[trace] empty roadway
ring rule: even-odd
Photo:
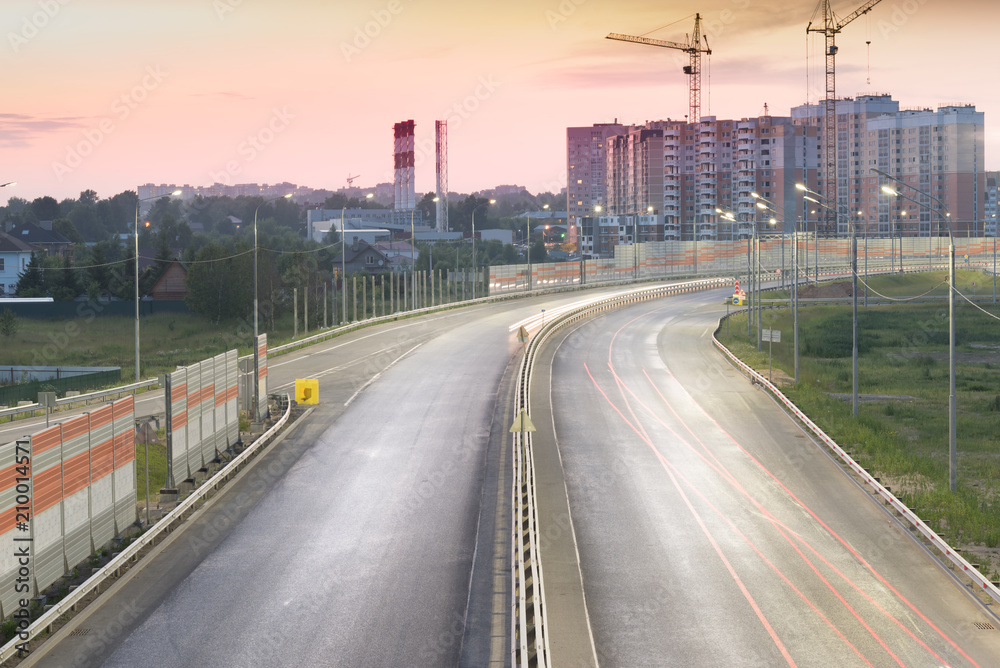
[[[508,397],[502,381],[520,347],[508,326],[547,307],[581,299],[578,292],[457,309],[360,330],[269,361],[269,391],[289,390],[296,377],[319,378],[320,404],[308,418],[221,496],[155,559],[147,561],[114,597],[88,609],[73,625],[87,633],[63,636],[34,653],[30,665],[124,666],[147,665],[346,665],[355,666],[456,665],[485,666],[491,655],[503,661],[508,656],[509,599],[492,597],[496,568],[506,585],[510,535],[502,520],[509,502],[509,486],[499,484],[510,416],[503,413]]]
[[[753,386],[714,349],[710,337],[724,311],[724,290],[643,303],[603,314],[571,329],[553,353],[551,390],[555,434],[563,467],[597,657],[603,666],[725,665],[995,665],[1000,657],[1000,631],[978,629],[975,623],[998,624],[888,513],[875,503],[763,391]]]

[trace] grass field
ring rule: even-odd
[[[5,365],[82,366],[117,366],[122,368],[122,382],[133,382],[135,353],[134,319],[129,317],[106,316],[91,319],[79,318],[61,320],[18,318],[18,330],[13,336],[0,338],[0,368]],[[235,348],[243,355],[252,352],[253,323],[233,322],[215,323],[194,314],[166,313],[143,317],[140,321],[140,357],[142,377],[148,378]],[[273,347],[292,339],[292,318],[288,316],[277,323],[277,329],[268,332],[269,346]]]
[[[860,402],[858,417],[852,415],[851,402],[835,396],[852,393],[851,314],[850,306],[816,306],[800,309],[799,326],[800,350],[799,383],[790,384],[794,370],[792,324],[789,309],[764,310],[762,327],[781,329],[783,342],[773,345],[773,365],[790,382],[783,390],[789,397],[861,463],[893,488],[895,493],[955,545],[995,548],[1000,544],[1000,507],[996,502],[1000,482],[1000,322],[956,298],[956,367],[958,490],[954,495],[949,489],[948,422],[948,324],[946,303],[923,305],[898,304],[859,310],[859,395],[879,395]],[[766,374],[768,363],[768,344],[756,351],[756,335],[748,338],[746,315],[741,313],[720,331],[720,340],[744,361]],[[880,293],[895,297],[922,294],[941,282],[942,274],[871,278],[870,285]],[[963,271],[956,282],[961,291],[971,295],[971,281],[993,282],[982,275]],[[990,311],[1000,315],[1000,308],[984,305]]]

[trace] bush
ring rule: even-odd
[[[0,334],[6,337],[11,337],[17,332],[19,324],[15,313],[8,308],[4,308],[0,316]]]

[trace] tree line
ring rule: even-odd
[[[261,197],[198,196],[191,200],[164,197],[151,202],[149,210],[139,218],[138,244],[140,249],[139,293],[146,295],[174,259],[179,259],[187,268],[188,308],[215,321],[253,317],[253,285],[251,280],[232,280],[253,275],[253,221],[257,216],[259,314],[268,327],[290,307],[291,287],[305,287],[333,281],[333,260],[341,254],[336,231],[320,244],[305,238],[305,207],[287,198],[264,203]],[[72,259],[34,254],[20,277],[15,291],[19,297],[51,297],[56,300],[73,300],[84,294],[90,300],[135,299],[135,244],[132,236],[139,199],[133,190],[102,200],[90,189],[77,198],[58,201],[48,196],[29,201],[12,196],[0,214],[6,229],[11,225],[52,221],[52,228],[75,244]],[[486,198],[471,196],[456,200],[449,208],[449,227],[454,231],[471,232],[472,211],[476,212],[476,232],[497,227],[516,229],[524,220],[490,218],[492,207]],[[432,260],[435,270],[472,268],[472,247],[467,243],[427,245],[418,243],[417,268],[424,269]],[[490,241],[477,243],[476,261],[479,265],[524,262],[523,256],[510,245]],[[348,198],[337,192],[322,203],[324,209],[385,207],[370,200]],[[437,206],[428,195],[418,205],[425,214],[425,220],[433,224]],[[531,262],[544,262],[545,248],[540,239],[531,250]]]

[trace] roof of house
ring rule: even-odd
[[[30,244],[72,244],[69,240],[61,234],[52,230],[48,230],[34,223],[23,223],[13,227],[10,232],[11,235],[16,237],[21,240]]]
[[[19,238],[18,238],[6,233],[0,233],[0,252],[31,252],[34,250],[32,246]]]
[[[388,256],[376,247],[363,240],[359,240],[347,248],[346,257],[346,262],[353,263],[366,252],[374,252],[383,259],[388,260]],[[333,262],[335,266],[341,264],[344,260],[343,253],[336,256]]]
[[[150,289],[149,294],[153,299],[184,299],[187,295],[186,279],[188,272],[186,265],[180,261],[175,259],[168,266]]]

